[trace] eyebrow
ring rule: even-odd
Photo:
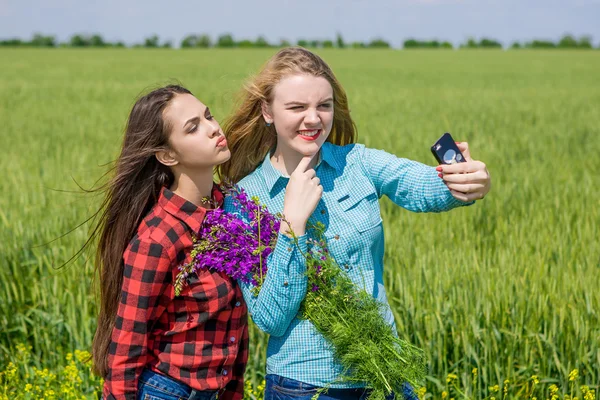
[[[193,123],[199,123],[199,117],[196,116],[196,117],[191,118],[187,120],[183,126],[185,128],[188,124]]]
[[[302,102],[296,101],[291,101],[293,102],[284,103],[284,106],[295,105],[305,105],[307,104]],[[323,100],[318,103],[320,104],[328,102],[333,101],[333,98],[331,97],[328,98]]]

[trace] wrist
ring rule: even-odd
[[[304,235],[306,230],[306,220],[289,220],[285,219],[287,220],[281,222],[280,228],[279,232],[291,237],[292,236],[295,235],[296,237]],[[293,235],[292,234],[293,231]]]

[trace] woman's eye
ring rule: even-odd
[[[212,120],[214,117],[210,114],[205,117],[207,120]]]
[[[192,133],[190,132],[195,132],[197,129],[198,125],[194,125],[189,129],[191,130],[188,132]]]
[[[293,106],[288,109],[292,110],[299,110],[303,108],[302,106]]]
[[[332,105],[328,103],[325,103],[320,105],[322,108],[330,108],[331,106]]]

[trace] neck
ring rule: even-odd
[[[174,172],[175,178],[173,183],[170,188],[174,193],[197,206],[205,208],[211,208],[210,203],[203,203],[204,198],[212,199],[213,177],[213,170],[211,168],[203,171],[196,171],[192,174],[188,172]]]
[[[295,170],[300,162],[305,156],[293,150],[289,150],[287,151],[277,146],[275,151],[270,159],[273,166],[280,172],[285,175],[290,176]],[[313,168],[317,165],[319,158],[318,153],[311,161],[308,168]]]

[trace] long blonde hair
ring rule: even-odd
[[[276,132],[274,126],[266,126],[262,113],[262,104],[271,102],[274,88],[281,79],[292,74],[307,74],[317,77],[323,77],[329,82],[333,90],[334,106],[334,114],[332,130],[326,141],[339,145],[344,145],[356,142],[357,132],[356,126],[350,115],[346,93],[327,64],[317,55],[301,47],[289,47],[281,50],[271,58],[257,75],[246,84],[242,92],[241,104],[237,109],[226,121],[223,127],[231,153],[231,159],[218,168],[219,177],[232,183],[236,183],[256,169],[269,151],[276,146]]]

